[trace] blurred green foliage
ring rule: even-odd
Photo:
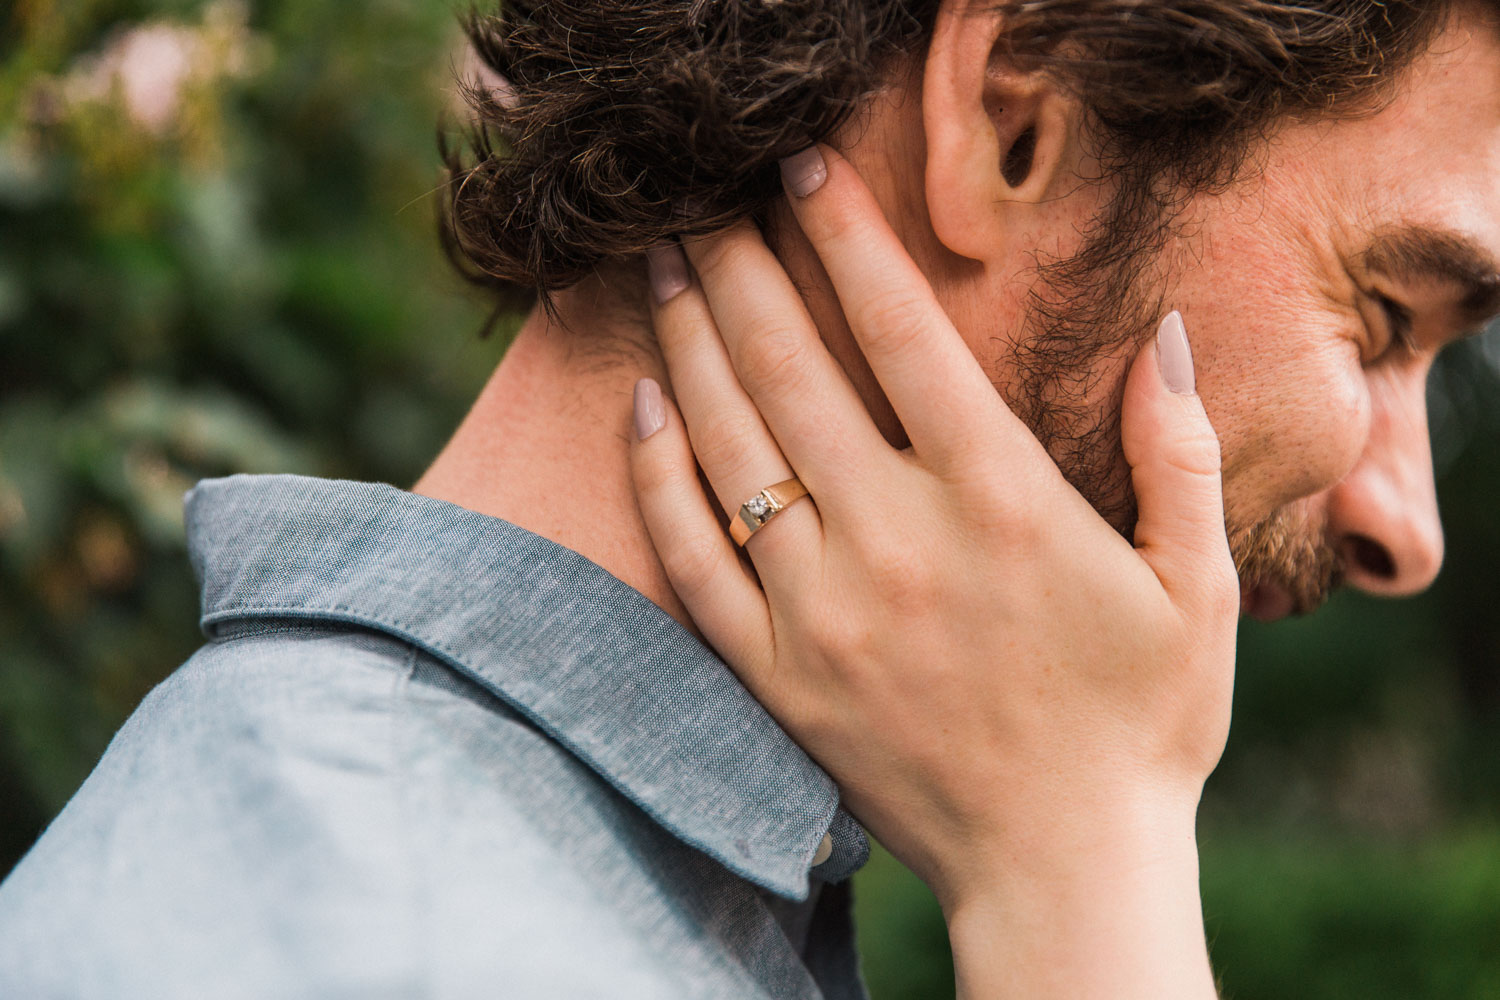
[[[196,589],[182,551],[181,494],[197,478],[237,471],[291,471],[409,483],[441,443],[499,356],[502,343],[477,339],[483,311],[436,253],[430,191],[436,183],[434,130],[445,99],[458,35],[447,7],[375,1],[352,10],[332,3],[208,4],[154,0],[28,0],[10,8],[0,39],[0,574],[0,854],[7,869],[83,779],[114,730],[139,699],[196,645]]]
[[[498,360],[505,338],[478,339],[485,310],[447,270],[436,249],[429,194],[437,179],[433,128],[449,96],[459,40],[450,6],[376,0],[355,10],[323,0],[242,4],[217,0],[18,0],[0,22],[0,873],[8,869],[72,793],[138,699],[196,647],[196,590],[181,547],[180,495],[196,478],[236,471],[287,471],[411,483]],[[1344,595],[1312,621],[1243,629],[1233,736],[1203,805],[1203,872],[1209,937],[1230,998],[1500,998],[1500,616],[1496,616],[1500,477],[1500,346],[1490,340],[1454,350],[1433,376],[1434,441],[1451,552],[1442,581],[1424,598],[1396,605]],[[871,989],[881,1000],[951,995],[952,976],[942,922],[928,892],[880,851],[859,880],[858,912]]]

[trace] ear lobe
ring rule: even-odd
[[[1075,104],[1042,74],[1018,72],[1005,61],[1000,40],[1003,25],[1001,15],[963,0],[953,0],[940,8],[924,70],[922,108],[926,147],[925,191],[935,233],[950,251],[979,260],[1003,247],[1007,231],[1013,234],[1024,210],[1059,194],[1070,173],[1077,112]]]

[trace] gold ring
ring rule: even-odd
[[[730,534],[735,542],[743,547],[750,536],[788,506],[796,501],[810,495],[799,479],[794,477],[764,489],[745,502],[730,522]]]

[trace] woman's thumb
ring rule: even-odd
[[[1213,594],[1227,588],[1234,571],[1225,529],[1219,442],[1196,391],[1196,376],[1191,349],[1181,315],[1174,311],[1161,321],[1156,338],[1139,353],[1127,378],[1122,409],[1122,442],[1139,508],[1134,544],[1174,599]]]

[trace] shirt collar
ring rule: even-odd
[[[300,617],[357,623],[410,641],[487,688],[535,723],[676,836],[765,888],[797,900],[808,895],[810,865],[825,834],[831,834],[834,855],[816,869],[820,878],[835,882],[863,865],[869,845],[855,822],[838,807],[837,788],[743,688],[721,660],[648,599],[579,554],[500,519],[382,485],[285,476],[235,476],[201,482],[185,497],[189,552],[202,586],[203,629],[254,617]]]

